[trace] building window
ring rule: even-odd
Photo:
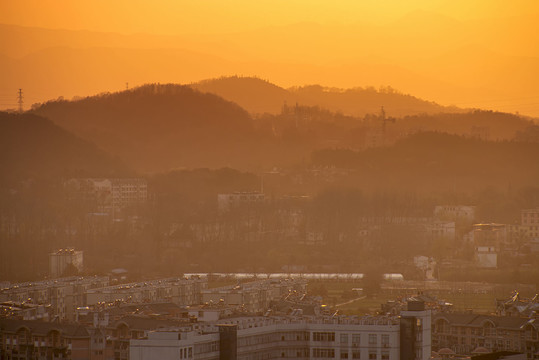
[[[352,334],[352,345],[356,347],[360,346],[360,334]]]
[[[346,351],[341,351],[340,356],[341,359],[348,359],[348,352]]]
[[[352,359],[360,359],[360,352],[359,350],[356,350],[352,351]]]
[[[335,356],[335,351],[334,349],[322,348],[314,348],[313,351],[313,357],[318,358],[334,358]]]
[[[383,346],[389,346],[389,335],[387,334],[382,334],[381,338],[381,342]]]
[[[377,343],[377,335],[375,334],[369,334],[369,345],[376,345]]]
[[[348,344],[348,340],[349,338],[348,334],[340,334],[340,343],[343,344]]]
[[[313,341],[331,341],[331,342],[335,341],[335,333],[333,332],[314,332],[313,335]]]
[[[369,360],[377,360],[377,353],[375,352],[369,352]]]

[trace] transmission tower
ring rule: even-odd
[[[382,122],[382,136],[384,144],[385,144],[386,140],[386,123],[389,122],[395,123],[395,118],[390,117],[386,117],[386,113],[384,107],[385,106],[381,106],[380,114],[379,118]]]
[[[23,96],[22,89],[19,89],[18,92],[18,103],[19,109],[18,109],[21,114],[23,111]]]

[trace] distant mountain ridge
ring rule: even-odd
[[[286,90],[261,79],[232,77],[202,83],[198,90],[196,85],[151,84],[115,93],[107,93],[69,101],[61,99],[34,106],[33,112],[44,117],[124,161],[130,167],[142,173],[162,172],[177,169],[229,167],[256,172],[268,167],[295,165],[303,161],[314,151],[329,147],[338,148],[362,149],[383,144],[389,145],[404,136],[420,131],[438,131],[495,140],[510,140],[530,126],[531,122],[516,115],[483,111],[460,113],[438,113],[399,117],[396,113],[397,106],[418,106],[431,109],[444,109],[438,105],[424,101],[386,89],[382,91],[367,89],[342,91],[314,86]],[[206,84],[260,111],[274,107],[277,114],[264,114],[254,118],[241,106],[212,93],[203,92]],[[366,116],[351,116],[326,109],[331,103],[371,112]],[[295,105],[302,100],[326,101],[320,106]],[[382,104],[390,121],[387,125],[380,120]]]
[[[168,35],[130,34],[51,29],[0,24],[0,78],[0,92],[6,95],[19,88],[25,89],[28,104],[62,96],[67,97],[124,88],[125,82],[135,85],[158,81],[187,83],[220,76],[238,74],[268,78],[284,87],[314,83],[345,88],[387,85],[424,99],[432,99],[441,104],[452,104],[539,116],[537,102],[527,101],[538,97],[536,82],[539,70],[539,51],[523,39],[537,31],[536,14],[488,20],[459,21],[427,11],[416,11],[391,23],[378,25],[359,23],[339,26],[306,22],[241,31],[233,33]],[[15,96],[0,106],[10,109]]]
[[[349,115],[361,117],[369,113],[378,113],[383,105],[387,112],[396,117],[426,113],[430,114],[444,112],[463,112],[464,110],[453,107],[445,107],[433,102],[423,100],[410,95],[400,93],[389,87],[380,89],[368,88],[359,88],[345,89],[331,88],[315,85],[296,87],[285,89],[273,84],[268,81],[253,77],[243,77],[234,76],[206,80],[192,84],[190,86],[202,91],[216,94],[228,100],[235,102],[253,114],[269,113],[275,114],[280,112],[284,104],[291,105],[295,103],[311,106],[319,106],[335,112],[339,112]]]

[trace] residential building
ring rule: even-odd
[[[226,305],[243,307],[244,311],[251,313],[264,313],[270,306],[271,301],[279,300],[282,296],[287,294],[292,291],[296,291],[302,293],[306,293],[306,281],[302,280],[292,280],[288,279],[284,280],[270,279],[229,286],[211,289],[202,290],[202,303],[217,303],[222,302]]]
[[[100,329],[89,328],[75,323],[58,323],[38,321],[30,321],[6,319],[0,319],[0,358],[21,360],[32,359],[67,359],[104,360],[113,359],[111,343],[107,341],[104,331]]]
[[[83,251],[72,249],[74,248],[67,248],[65,249],[59,249],[49,254],[49,273],[51,278],[57,278],[63,276],[67,268],[69,272],[68,267],[72,267],[72,270],[80,273],[83,269]],[[72,273],[71,275],[76,275]]]
[[[430,312],[419,304],[411,306],[398,317],[366,316],[366,317],[322,316],[246,317],[223,319],[215,323],[194,324],[175,329],[171,328],[149,332],[147,338],[130,340],[130,358],[134,360],[166,359],[242,359],[326,359],[330,358],[382,360],[419,360],[430,359],[431,348],[430,335]]]
[[[75,310],[77,307],[86,306],[86,294],[89,289],[98,288],[108,285],[109,281],[108,277],[92,276],[94,277],[71,277],[35,282],[20,283],[12,284],[7,288],[0,290],[0,301],[11,301],[19,303],[30,302],[34,304],[50,305],[50,312],[51,319],[63,320],[74,320],[75,316]]]
[[[519,293],[515,291],[512,296],[508,299],[501,300],[497,299],[496,304],[497,308],[496,311],[498,315],[507,316],[516,316],[532,318],[539,318],[539,294],[537,294],[531,299],[522,297]]]
[[[526,353],[528,359],[539,359],[539,326],[537,319],[509,316],[481,315],[470,313],[438,313],[433,316],[432,348],[436,351],[443,348],[450,348],[455,354],[470,355],[477,347],[485,347],[489,352],[496,351],[512,351]]]
[[[26,302],[19,303],[12,301],[7,301],[0,303],[0,318],[4,318],[24,320],[34,320],[49,321],[51,317],[51,306],[48,304],[34,304]]]
[[[475,251],[477,266],[484,268],[497,268],[497,261],[498,253],[497,249],[493,246],[476,246]]]
[[[536,209],[527,209],[521,210],[521,225],[528,226],[539,226],[539,208],[534,208]]]
[[[146,202],[148,198],[147,181],[142,178],[82,178],[78,179],[70,179],[64,183],[70,197],[78,199],[93,204],[96,211],[105,212],[114,215],[128,207],[142,204]]]
[[[459,223],[467,223],[472,224],[475,219],[476,206],[460,205],[436,205],[434,211],[434,217],[440,220],[453,221]]]
[[[475,245],[482,246],[492,246],[499,247],[503,245],[508,243],[507,228],[507,224],[486,223],[488,224],[473,224],[473,240]]]
[[[444,240],[455,241],[455,230],[456,226],[454,221],[434,221],[426,224],[425,229],[428,238],[434,240]]]
[[[218,194],[217,199],[218,208],[219,212],[225,212],[243,205],[250,205],[261,204],[265,202],[265,194],[258,192],[232,192],[234,193],[222,194]]]
[[[202,300],[201,294],[207,287],[207,278],[193,277],[189,279],[183,278],[170,278],[134,283],[123,284],[92,289],[88,290],[86,296],[86,305],[94,305],[98,303],[104,303],[125,302],[138,303],[162,301],[170,301],[177,304],[184,305],[200,304]]]

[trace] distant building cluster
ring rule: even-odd
[[[75,178],[65,181],[64,186],[71,197],[93,205],[96,212],[101,212],[113,215],[129,207],[144,204],[148,198],[148,188],[146,179],[142,178]]]
[[[36,316],[36,319],[43,318],[56,319],[62,321],[73,321],[76,317],[77,308],[105,304],[115,304],[127,302],[134,303],[165,302],[173,302],[180,305],[187,305],[200,304],[202,291],[207,288],[207,280],[195,278],[190,279],[176,278],[170,278],[139,283],[130,283],[110,286],[108,276],[95,277],[72,277],[28,283],[15,284],[0,290],[0,303],[11,301],[20,304],[45,304],[51,312],[47,315]]]
[[[532,253],[539,253],[539,209],[525,209],[521,211],[521,224],[498,224],[494,223],[480,224],[474,224],[472,231],[465,236],[466,241],[473,244],[475,249],[477,263],[479,267],[488,268],[498,268],[498,258],[501,252],[513,256],[519,256],[525,251]]]
[[[50,312],[49,314],[35,313],[35,319],[54,319],[63,321],[74,320],[75,316],[75,311],[77,307],[86,305],[86,295],[88,291],[94,288],[101,288],[109,285],[109,278],[105,276],[96,276],[92,277],[69,277],[43,281],[14,284],[6,288],[0,290],[0,302],[4,303],[9,301],[14,302],[23,306],[26,304],[46,305]],[[31,317],[25,316],[26,319],[34,319]]]

